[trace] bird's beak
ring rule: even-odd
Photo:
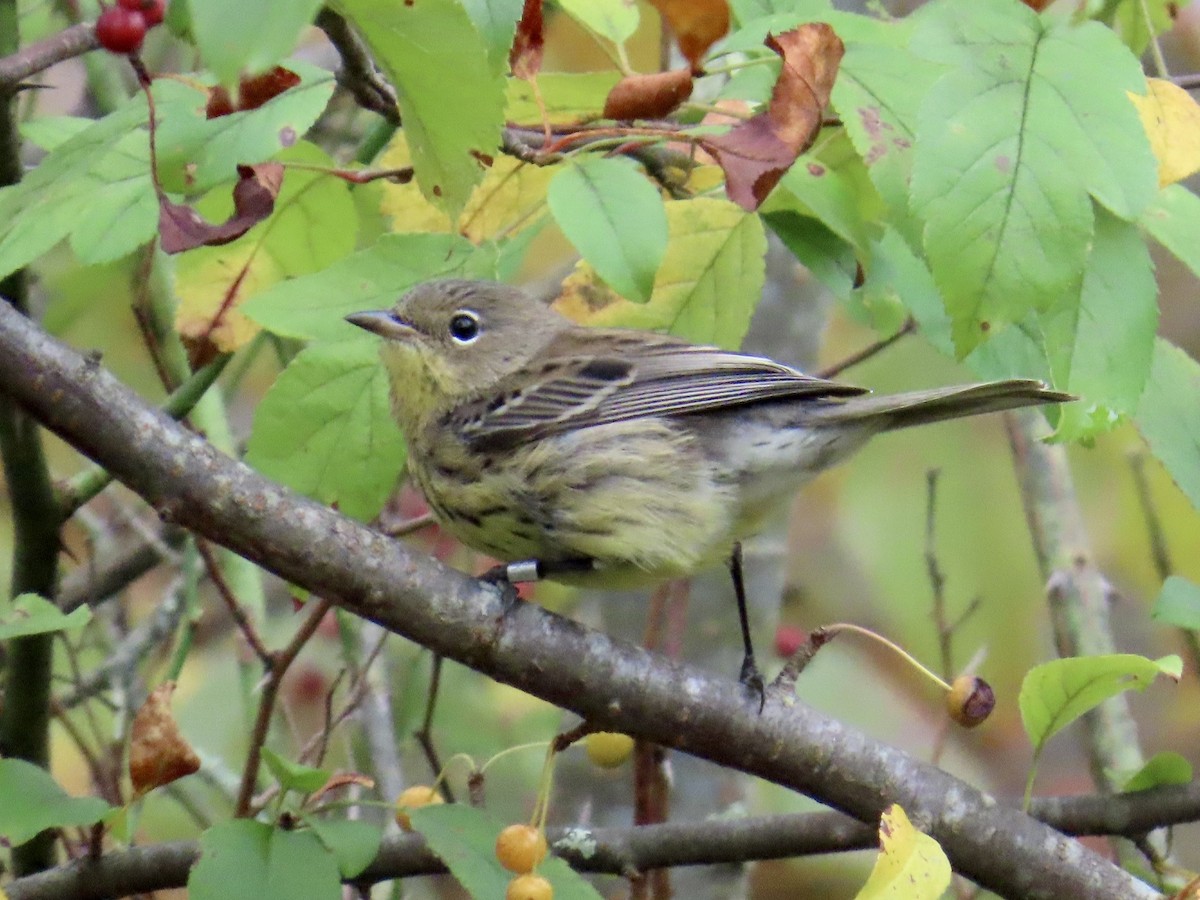
[[[397,318],[390,312],[385,310],[374,310],[355,313],[346,316],[345,320],[350,323],[387,339],[402,339],[413,334],[414,329]]]

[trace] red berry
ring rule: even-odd
[[[788,658],[795,654],[808,640],[808,633],[798,626],[784,623],[777,626],[774,644],[776,655],[782,658]]]
[[[104,9],[100,14],[95,25],[95,34],[101,46],[112,53],[125,54],[135,52],[141,47],[146,29],[146,23],[143,14],[139,11],[127,9],[123,6],[113,6]]]
[[[166,0],[117,0],[117,5],[127,10],[140,12],[143,16],[147,28],[153,27],[164,21]]]
[[[166,0],[148,0],[141,9],[148,29],[154,27],[162,23],[165,17],[166,4]]]

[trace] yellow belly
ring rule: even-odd
[[[718,482],[718,474],[686,429],[657,420],[638,420],[596,426],[544,439],[484,459],[467,453],[459,445],[434,442],[440,453],[422,453],[414,446],[410,464],[415,477],[443,526],[467,545],[506,562],[534,559],[547,563],[585,558],[595,560],[595,571],[565,575],[556,580],[588,586],[631,587],[689,574],[727,558],[736,536],[733,531],[734,486]]]

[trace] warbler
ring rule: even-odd
[[[731,565],[746,651],[741,678],[762,690],[746,623],[739,544],[782,510],[805,481],[848,456],[878,432],[964,416],[1074,399],[1033,380],[1008,380],[874,397],[857,387],[818,378],[765,358],[694,344],[666,334],[579,326],[515,287],[485,281],[439,280],[416,286],[391,309],[351,314],[347,320],[384,338],[380,354],[389,377],[394,415],[407,437],[409,470],[441,525],[465,544],[509,564],[501,571],[511,582],[548,578],[574,585],[621,588],[652,584],[725,562]]]

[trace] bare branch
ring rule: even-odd
[[[877,846],[877,829],[834,811],[593,830],[589,833],[596,843],[594,852],[586,856],[556,848],[555,852],[580,871],[623,874],[627,871],[698,864],[796,857],[865,849]],[[64,897],[99,900],[183,886],[200,852],[196,842],[173,842],[112,852],[95,861],[81,861],[9,883],[6,888],[10,900],[60,900]],[[1076,834],[1124,834],[1132,836],[1157,827],[1200,818],[1200,785],[1193,784],[1114,796],[1098,795],[1034,799],[1033,810],[1038,817]],[[445,872],[439,860],[428,851],[418,834],[386,836],[374,861],[354,882],[366,884],[401,877]],[[549,829],[550,844],[564,837],[565,829]]]
[[[69,27],[43,40],[30,45],[13,54],[0,59],[0,95],[16,87],[19,83],[59,62],[75,57],[99,48],[99,43],[95,36],[93,24],[89,22]]]

